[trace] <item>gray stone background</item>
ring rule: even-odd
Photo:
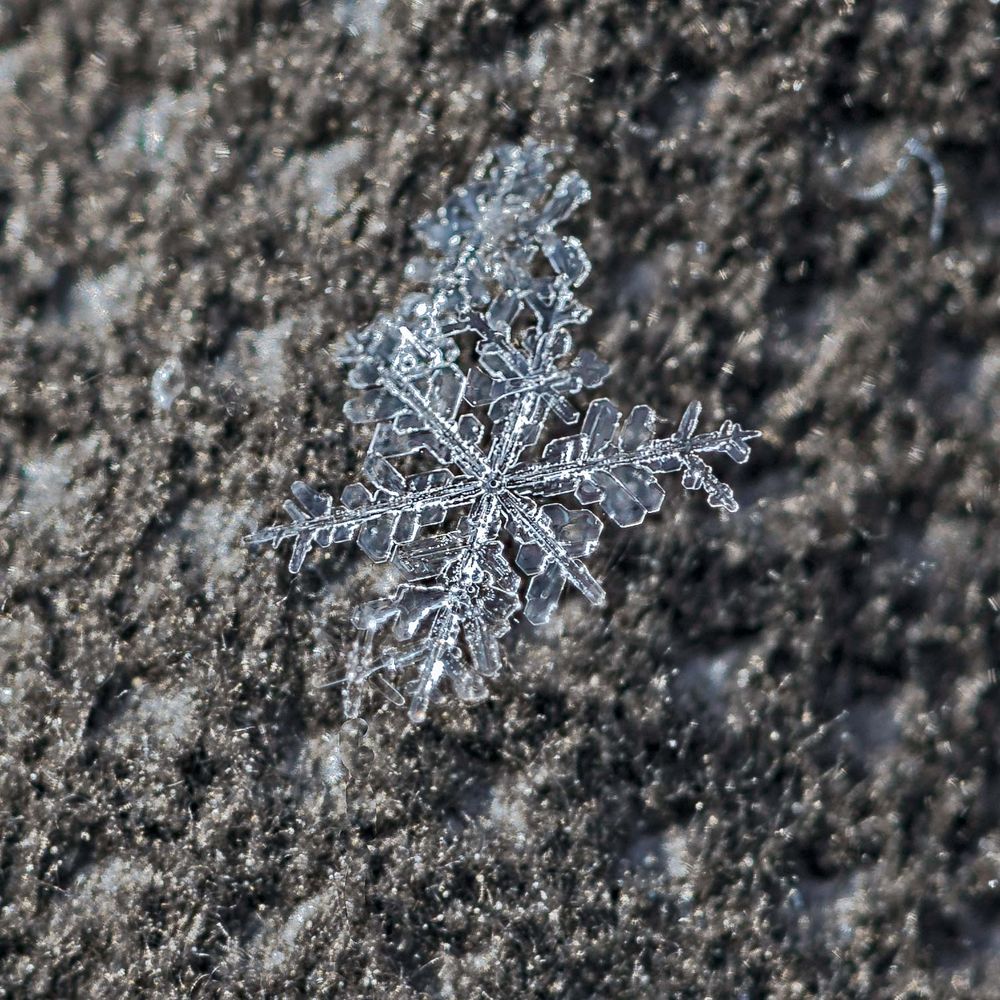
[[[300,0],[10,0],[0,10],[0,986],[8,997],[739,998],[770,997],[1000,997],[1000,570],[997,401],[1000,390],[1000,86],[997,5],[981,2],[712,4],[708,2]],[[438,204],[485,148],[527,136],[560,145],[595,193],[573,222],[595,265],[581,296],[595,314],[577,338],[616,365],[605,391],[624,407],[646,402],[674,420],[698,397],[712,426],[728,416],[765,431],[748,466],[726,470],[744,510],[722,518],[668,477],[665,511],[630,532],[608,530],[591,565],[610,595],[599,613],[570,596],[549,628],[516,627],[505,646],[512,669],[478,708],[447,704],[416,730],[395,707],[371,710],[365,735],[344,731],[336,677],[351,638],[350,611],[380,580],[357,548],[338,547],[293,581],[278,556],[249,556],[239,540],[252,524],[272,521],[294,477],[334,490],[356,475],[367,439],[340,414],[348,390],[330,356],[341,335],[399,300],[416,217]],[[884,178],[913,134],[941,159],[951,194],[940,247],[930,245],[931,181],[914,163],[885,200],[861,204],[846,192]]]

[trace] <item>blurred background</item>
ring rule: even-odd
[[[998,7],[984,2],[762,4],[444,0],[8,1],[0,9],[0,988],[10,997],[856,997],[1000,997],[1000,539],[1000,280]],[[516,625],[505,646],[511,668],[480,707],[445,704],[418,730],[391,704],[344,729],[337,678],[354,635],[349,616],[381,575],[355,546],[336,546],[293,581],[280,556],[248,554],[241,537],[273,519],[294,478],[334,492],[357,476],[368,438],[340,412],[350,392],[332,356],[342,336],[400,300],[418,216],[440,204],[485,149],[527,137],[557,146],[594,193],[570,223],[595,265],[579,296],[595,313],[575,339],[614,365],[604,391],[623,407],[646,403],[674,421],[698,398],[708,427],[730,417],[764,432],[748,465],[724,470],[743,508],[722,517],[667,476],[665,510],[630,532],[608,529],[590,565],[610,596],[599,612],[572,595],[545,629]],[[857,197],[890,176],[913,137],[928,154],[903,166],[884,198]]]

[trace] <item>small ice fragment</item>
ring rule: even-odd
[[[178,396],[184,391],[186,384],[183,368],[178,358],[170,358],[162,364],[154,373],[151,380],[151,392],[154,404],[160,409],[165,411],[169,410]]]

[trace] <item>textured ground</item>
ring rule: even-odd
[[[330,996],[355,998],[1000,997],[1000,490],[999,92],[996,7],[983,2],[734,5],[600,2],[169,0],[13,0],[0,11],[0,988],[12,997]],[[598,614],[571,597],[548,629],[516,628],[507,649],[514,671],[479,708],[445,707],[415,731],[395,707],[371,714],[366,736],[344,731],[335,678],[351,633],[349,611],[377,576],[356,548],[339,547],[292,582],[278,557],[248,556],[239,541],[251,523],[271,521],[293,477],[336,488],[356,471],[367,440],[340,415],[347,390],[329,357],[340,335],[398,300],[416,216],[436,204],[484,148],[527,135],[562,145],[595,194],[574,223],[596,266],[581,295],[595,313],[579,339],[617,365],[605,388],[623,406],[646,402],[676,419],[693,397],[713,424],[729,415],[765,431],[748,466],[726,472],[745,508],[723,518],[668,478],[669,509],[637,530],[607,533],[593,564],[611,599]],[[922,135],[944,165],[951,195],[941,247],[929,245],[930,180],[914,163],[888,199],[861,205],[843,192],[886,175],[908,136]],[[178,396],[168,410],[152,402],[156,370]]]

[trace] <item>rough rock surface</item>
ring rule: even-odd
[[[287,0],[10,0],[0,10],[0,982],[10,998],[131,997],[1000,997],[1000,460],[1000,92],[995,5],[980,3],[741,4],[550,0],[424,2]],[[506,653],[517,669],[475,710],[449,703],[417,730],[392,706],[345,730],[335,678],[351,635],[350,609],[380,578],[355,548],[338,547],[292,582],[277,557],[249,557],[240,536],[272,518],[293,477],[335,488],[356,472],[366,441],[340,414],[348,390],[329,356],[340,335],[398,300],[417,216],[438,203],[484,148],[526,136],[561,145],[595,194],[574,225],[595,265],[582,297],[596,312],[577,340],[616,364],[606,389],[622,406],[645,402],[676,419],[689,398],[765,431],[750,464],[728,476],[745,508],[722,518],[672,484],[667,509],[638,530],[608,534],[592,563],[611,599],[600,613],[571,598],[547,629],[515,628]],[[941,246],[929,245],[930,179],[915,163],[887,199],[861,204],[846,193],[886,175],[913,134],[941,158],[951,193]]]

